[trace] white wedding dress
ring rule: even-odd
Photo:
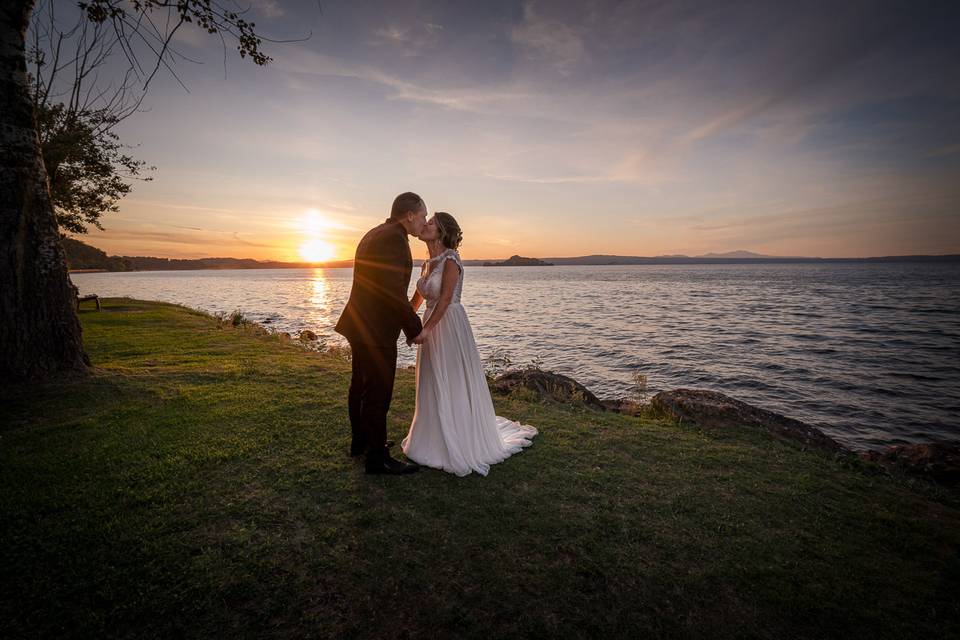
[[[408,458],[419,464],[464,476],[473,471],[486,476],[491,464],[499,463],[530,444],[538,429],[496,415],[472,330],[465,311],[460,302],[463,282],[463,268],[459,253],[448,248],[445,252],[424,263],[416,288],[427,302],[424,323],[428,320],[440,296],[443,267],[446,260],[453,260],[459,266],[459,276],[451,302],[426,343],[419,345],[416,362],[416,408],[409,432],[400,445]]]

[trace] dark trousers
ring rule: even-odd
[[[386,444],[386,418],[392,396],[396,371],[397,345],[382,347],[351,341],[352,361],[352,374],[348,398],[348,407],[354,444],[365,443],[368,449],[368,457],[382,455]]]

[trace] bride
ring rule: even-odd
[[[450,213],[438,212],[423,228],[418,237],[427,244],[430,259],[424,263],[411,304],[415,313],[426,300],[423,332],[412,341],[419,345],[416,362],[416,400],[414,417],[408,434],[400,445],[408,458],[420,464],[464,476],[473,471],[486,476],[491,465],[501,461],[531,444],[531,439],[538,433],[536,428],[496,416],[472,330],[460,299],[463,281],[463,266],[457,250],[462,238],[460,227]]]

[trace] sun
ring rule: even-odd
[[[329,221],[322,213],[315,209],[308,209],[296,224],[300,234],[302,242],[299,247],[299,253],[303,260],[314,263],[326,262],[332,260],[336,254],[336,247],[326,239],[326,234],[329,229],[338,226]]]
[[[319,239],[311,239],[303,243],[299,248],[299,252],[302,258],[309,262],[325,262],[331,260],[335,254],[335,250],[333,246],[327,242]]]

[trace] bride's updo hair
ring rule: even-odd
[[[442,244],[447,248],[457,250],[462,241],[462,232],[460,226],[452,215],[446,212],[436,212],[434,215],[438,230],[438,236]]]

